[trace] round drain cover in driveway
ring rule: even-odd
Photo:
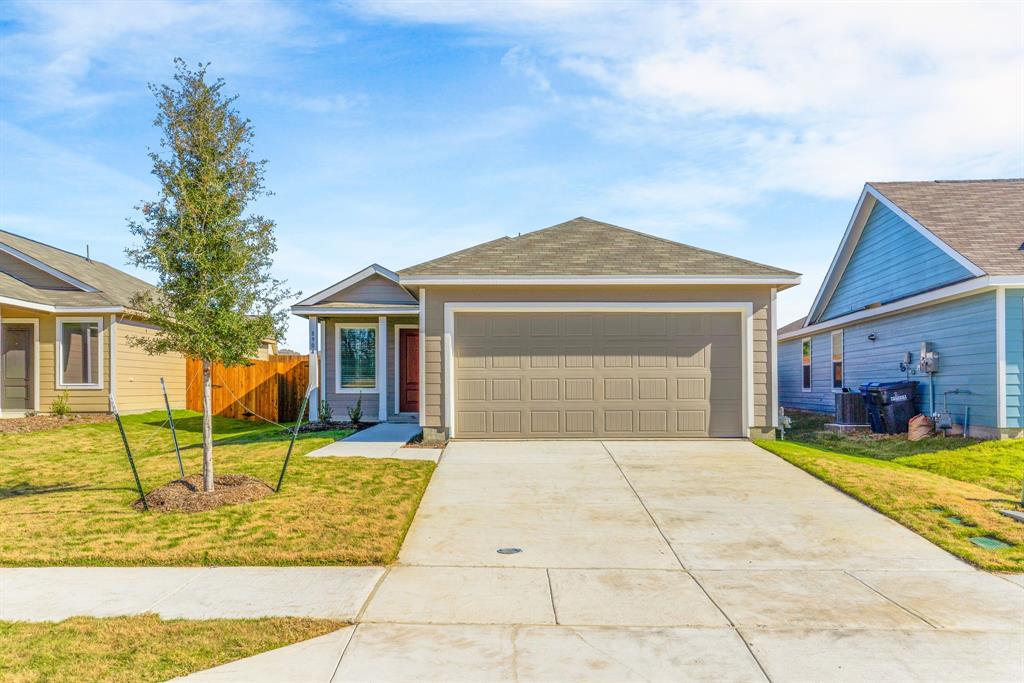
[[[517,554],[522,552],[522,548],[510,547],[505,547],[497,549],[497,553],[507,555]]]

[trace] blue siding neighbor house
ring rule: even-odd
[[[837,252],[808,315],[778,330],[779,396],[781,406],[832,413],[837,393],[873,381],[918,380],[917,404],[920,412],[931,415],[947,409],[959,426],[967,419],[969,435],[983,437],[1024,436],[1024,179],[1004,180],[870,183],[865,186]],[[917,367],[924,348],[938,355],[938,371],[929,376]]]

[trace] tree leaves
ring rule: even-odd
[[[252,145],[254,135],[250,120],[242,118],[234,107],[235,96],[225,96],[223,79],[208,83],[206,63],[191,70],[183,60],[176,59],[175,85],[150,86],[158,104],[154,123],[163,133],[160,150],[149,153],[161,189],[156,199],[138,204],[141,220],[128,219],[131,232],[142,241],[139,247],[126,249],[129,262],[158,274],[158,293],[139,295],[132,304],[161,329],[154,337],[132,340],[151,353],[178,352],[193,358],[230,365],[244,364],[257,353],[261,340],[281,337],[288,312],[277,308],[291,293],[271,274],[272,258],[277,248],[273,220],[248,211],[250,203],[271,193],[264,186],[265,160],[254,160]]]

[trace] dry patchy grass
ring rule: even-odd
[[[794,442],[760,441],[759,445],[895,520],[951,553],[981,568],[1001,571],[1024,572],[1024,526],[998,513],[999,508],[1021,509],[1013,497],[991,489],[884,460],[834,453]],[[987,535],[1011,544],[1010,549],[986,550],[971,544],[968,538]],[[959,517],[965,525],[958,525],[946,519],[949,515]]]
[[[337,621],[294,618],[268,618],[245,620],[163,620],[153,615],[113,618],[74,618],[56,623],[0,622],[0,679],[14,683],[77,681],[89,680],[118,682],[163,681],[328,633],[346,625]]]
[[[0,564],[9,566],[48,565],[300,565],[389,563],[396,555],[435,465],[429,462],[346,458],[306,458],[302,455],[347,433],[334,432],[300,435],[281,492],[250,504],[234,505],[200,513],[139,513],[130,507],[138,497],[115,424],[80,424],[52,431],[0,436]],[[217,418],[215,422],[215,466],[217,474],[249,474],[276,484],[289,437],[270,425]],[[178,478],[177,464],[162,412],[126,417],[126,426],[146,491]],[[201,471],[200,417],[183,411],[175,416],[187,474]]]

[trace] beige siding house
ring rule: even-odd
[[[778,291],[800,283],[796,273],[685,245],[586,218],[511,238],[504,237],[396,272],[375,264],[294,305],[291,312],[309,319],[311,370],[319,394],[338,419],[359,399],[369,420],[419,420],[426,440],[601,438],[642,439],[773,436],[777,409],[775,297]]]
[[[112,395],[121,412],[140,412],[164,408],[159,378],[164,377],[173,408],[185,408],[185,360],[178,354],[152,356],[129,343],[130,338],[150,336],[156,331],[129,308],[133,295],[152,286],[113,267],[4,231],[0,231],[0,418],[35,412],[47,413],[54,402],[66,389],[71,413],[108,412]]]

